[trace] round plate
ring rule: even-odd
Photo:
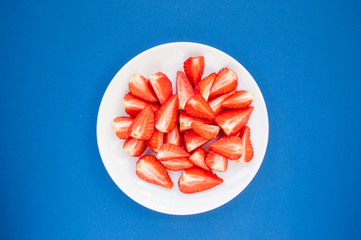
[[[157,46],[143,52],[135,57],[120,69],[109,85],[104,95],[99,109],[97,123],[97,138],[100,154],[106,169],[113,180],[121,190],[133,200],[150,209],[167,214],[184,215],[200,213],[214,209],[226,203],[238,195],[251,181],[256,174],[263,160],[268,140],[268,118],[266,106],[261,92],[255,81],[243,66],[224,52],[202,44],[186,42],[176,42]],[[251,139],[254,150],[254,159],[248,163],[238,163],[230,161],[226,172],[222,173],[214,172],[225,181],[222,184],[204,192],[189,194],[184,194],[179,191],[177,184],[182,171],[178,172],[168,171],[174,183],[174,187],[170,190],[145,182],[135,175],[137,158],[129,156],[122,148],[124,141],[117,138],[112,128],[112,120],[118,116],[127,116],[122,105],[122,100],[125,94],[129,92],[128,87],[129,80],[134,73],[138,73],[146,77],[156,72],[160,71],[166,74],[172,82],[175,91],[176,71],[183,71],[183,62],[189,57],[202,55],[205,59],[205,66],[203,78],[213,72],[218,72],[222,67],[227,67],[236,73],[239,80],[237,89],[251,91],[255,95],[253,103],[254,109],[248,123],[251,130]],[[152,154],[149,149],[143,154]]]

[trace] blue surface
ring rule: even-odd
[[[161,1],[163,3],[134,1],[67,1],[8,1],[2,0],[0,4],[0,85],[1,92],[0,145],[0,239],[191,239],[196,237],[200,239],[361,239],[361,212],[361,123],[361,1],[325,1],[221,1],[214,3],[207,1]],[[263,165],[253,181],[240,195],[222,207],[206,213],[192,216],[174,216],[157,213],[140,206],[120,191],[107,174],[99,155],[96,140],[96,117],[101,98],[110,80],[125,63],[140,52],[157,45],[176,41],[189,41],[203,43],[220,49],[231,55],[247,68],[261,88],[268,108],[270,127],[269,144]]]

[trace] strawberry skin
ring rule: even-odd
[[[177,81],[177,92],[179,99],[179,109],[183,110],[188,99],[194,95],[194,90],[192,85],[184,73],[180,71],[178,71],[177,74],[176,83]]]
[[[169,132],[174,129],[175,126],[177,121],[177,117],[179,104],[178,95],[176,94],[169,98],[167,102],[159,108],[155,115],[155,126],[159,131],[164,132]]]
[[[250,162],[252,159],[254,154],[253,149],[250,138],[250,129],[248,126],[244,126],[241,130],[239,135],[242,141],[242,154],[240,158],[235,161],[237,162]]]
[[[193,164],[186,158],[174,158],[176,159],[172,159],[161,161],[161,162],[166,169],[174,171],[178,171],[182,170],[187,169],[193,166]]]
[[[118,117],[113,120],[113,128],[118,138],[123,139],[127,139],[128,137],[128,133],[129,127],[132,123],[134,119],[130,117]]]
[[[141,140],[130,137],[125,141],[123,145],[123,149],[131,156],[136,157],[138,157],[142,155],[146,148],[146,142],[143,140]]]
[[[147,79],[142,76],[139,74],[134,74],[131,78],[130,82],[129,83],[129,89],[131,93],[135,96],[140,98],[146,101],[153,102],[157,102],[157,98],[150,84],[147,80]]]
[[[172,84],[171,82],[165,74],[160,72],[158,72],[150,76],[149,77],[149,81],[156,95],[159,100],[160,104],[162,105],[172,96],[173,92],[172,88]]]
[[[220,127],[213,125],[206,124],[198,122],[193,122],[191,125],[192,129],[198,134],[204,138],[211,140],[217,137],[220,130]]]
[[[251,92],[245,91],[239,91],[234,94],[228,97],[222,102],[222,106],[226,108],[239,109],[244,108],[248,106],[252,103],[254,96]]]
[[[170,143],[166,143],[161,146],[157,155],[157,159],[162,161],[171,159],[180,158],[189,157],[189,155],[185,150],[178,146]]]
[[[207,166],[211,169],[214,170],[221,172],[225,172],[227,170],[228,164],[228,160],[227,158],[212,151],[209,151],[207,154],[205,161]]]
[[[128,135],[134,138],[135,138],[143,140],[149,140],[151,137],[153,133],[154,129],[154,113],[150,106],[146,106],[137,116],[134,120],[130,126],[128,131]]]
[[[207,102],[208,100],[213,83],[216,75],[216,73],[213,73],[211,74],[199,82],[195,89],[195,93],[200,93]]]
[[[125,95],[123,99],[123,106],[127,114],[128,114],[132,117],[136,117],[136,115],[148,105],[151,107],[154,112],[156,112],[159,108],[160,106],[156,103],[148,102],[134,96],[133,94],[129,93]]]
[[[179,126],[181,133],[183,133],[188,130],[192,129],[191,126],[192,122],[210,123],[212,123],[212,121],[205,119],[192,117],[187,114],[183,111],[181,111],[179,115]]]
[[[197,86],[198,83],[201,79],[203,74],[204,68],[204,58],[203,56],[200,56],[196,57],[191,57],[187,59],[184,63],[183,68],[184,66],[184,71],[187,76],[189,80],[192,84],[193,86]]]
[[[217,74],[214,81],[213,85],[211,89],[210,98],[223,94],[230,92],[235,89],[236,89],[238,83],[238,79],[235,73],[227,68],[222,68]]]
[[[214,142],[210,144],[210,150],[223,156],[228,159],[232,160],[236,160],[240,158],[242,153],[242,143],[241,138],[236,136],[231,136],[233,137],[223,137]]]
[[[235,93],[236,93],[236,90],[234,90],[229,93],[218,96],[208,101],[209,104],[213,111],[215,115],[218,115],[222,110],[223,112],[223,107],[222,103],[224,100],[225,99]]]
[[[189,161],[192,162],[193,165],[200,167],[206,170],[210,170],[206,164],[205,159],[206,155],[206,151],[202,148],[199,148],[193,152],[189,158]]]
[[[164,138],[164,143],[170,143],[174,144],[178,146],[183,146],[183,137],[179,130],[178,124],[176,124],[176,125],[173,129],[173,130],[168,133],[165,133]]]
[[[196,167],[191,167],[193,168],[185,169],[178,181],[178,185],[181,192],[189,194],[190,193],[194,193],[204,191],[212,188],[222,183],[223,179],[220,178],[215,174],[209,171]]]
[[[231,110],[225,111],[217,115],[215,119],[216,122],[222,129],[227,136],[236,135],[244,125],[246,125],[254,108],[253,106],[249,106],[240,110]]]
[[[202,137],[193,130],[190,130],[184,134],[184,145],[187,152],[191,152],[196,149],[200,147],[209,141],[208,139]]]
[[[195,94],[188,100],[185,106],[185,110],[187,114],[193,117],[202,118],[209,119],[207,120],[212,120],[216,117],[215,116],[211,108],[205,99],[199,94]]]
[[[149,155],[145,155],[141,157],[140,157],[136,164],[136,175],[141,179],[150,183],[151,183],[170,189],[173,187],[173,183],[168,174],[168,173],[165,168],[154,156]]]
[[[164,133],[159,131],[156,128],[153,133],[151,138],[147,141],[147,145],[152,151],[156,153],[158,152],[160,148],[163,144]]]

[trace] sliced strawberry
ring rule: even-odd
[[[161,162],[166,169],[174,171],[178,171],[182,170],[187,169],[193,166],[193,164],[186,158],[174,158],[176,159],[171,159],[163,161],[161,161]]]
[[[148,102],[134,96],[133,94],[129,93],[125,95],[123,99],[123,106],[127,114],[128,114],[132,117],[136,117],[136,116],[140,111],[144,109],[145,106],[149,105],[155,113],[159,108],[160,106],[156,103]]]
[[[158,101],[156,96],[150,84],[147,80],[147,79],[142,76],[139,74],[134,74],[131,79],[129,83],[129,89],[131,93],[135,96],[147,101],[152,102],[156,102]]]
[[[228,97],[222,102],[222,106],[226,108],[239,109],[244,108],[248,106],[252,103],[254,96],[251,92],[245,91],[239,91],[234,94]]]
[[[242,154],[240,158],[235,161],[240,162],[249,162],[252,160],[254,153],[253,154],[253,149],[250,138],[250,129],[248,126],[244,126],[241,130],[239,135],[242,141]]]
[[[128,135],[134,138],[135,138],[143,140],[149,140],[151,137],[153,133],[154,129],[154,113],[150,106],[146,106],[137,116],[134,120],[130,126],[128,131]]]
[[[184,143],[185,149],[189,152],[191,152],[199,147],[203,145],[209,141],[208,139],[202,137],[193,130],[190,130],[184,134]]]
[[[238,79],[235,73],[227,68],[223,68],[218,72],[216,76],[211,90],[210,97],[210,98],[223,94],[230,92],[236,88],[238,83]]]
[[[178,184],[180,191],[184,193],[192,193],[204,191],[212,188],[222,183],[224,181],[215,174],[209,171],[196,167],[191,167],[193,168],[186,169],[183,173],[179,179]]]
[[[176,125],[173,129],[173,130],[168,133],[165,133],[164,138],[164,143],[170,143],[174,144],[178,146],[183,146],[183,137],[179,130],[178,124],[176,124]]]
[[[228,164],[228,160],[227,158],[212,151],[209,151],[207,154],[205,161],[207,166],[211,169],[214,170],[221,172],[225,172],[227,170]]]
[[[202,168],[206,170],[210,170],[206,164],[205,162],[206,152],[203,148],[199,148],[193,152],[189,158],[189,162],[190,160],[193,164],[194,165]]]
[[[177,85],[177,92],[179,99],[179,109],[184,109],[186,103],[188,99],[194,95],[194,91],[193,87],[184,73],[180,71],[178,71],[177,74],[177,81],[176,79]]]
[[[217,137],[220,130],[220,127],[213,125],[206,124],[198,122],[193,122],[191,125],[192,129],[198,134],[204,138],[211,140]]]
[[[189,157],[189,155],[185,150],[178,146],[170,143],[166,143],[161,146],[157,155],[157,159],[161,160],[163,160],[161,161],[170,159],[179,158]]]
[[[209,104],[213,111],[215,115],[218,115],[223,109],[222,103],[224,99],[225,99],[235,93],[236,93],[236,90],[234,90],[229,93],[218,96],[208,101]]]
[[[213,120],[215,116],[211,108],[204,98],[199,94],[195,94],[188,100],[185,106],[185,109],[186,113],[193,117],[204,118],[209,120]]]
[[[123,139],[127,139],[128,137],[128,131],[129,127],[132,123],[134,119],[130,117],[118,117],[113,120],[113,128],[118,138]]]
[[[160,104],[162,105],[172,96],[173,92],[172,88],[172,84],[171,82],[165,74],[160,72],[158,72],[150,76],[149,77],[149,81],[156,95],[159,100]]]
[[[141,140],[130,137],[125,141],[123,145],[123,149],[131,156],[136,157],[138,157],[142,155],[146,148],[146,142],[143,140]]]
[[[154,156],[149,155],[145,155],[141,157],[140,157],[136,164],[136,174],[139,178],[148,182],[151,183],[162,186],[166,188],[170,189],[173,187],[173,183],[168,174],[168,173],[165,168]]]
[[[225,111],[216,116],[215,122],[221,127],[225,134],[229,136],[232,135],[236,135],[244,125],[246,125],[254,108],[253,106],[249,106],[240,110],[231,110]]]
[[[175,126],[177,121],[178,107],[178,95],[176,94],[169,98],[168,101],[163,105],[162,105],[155,115],[155,126],[159,131],[164,132],[169,132],[174,129]]]
[[[196,86],[201,79],[203,74],[204,68],[204,58],[203,56],[199,56],[197,57],[191,57],[187,59],[184,63],[184,71],[189,79],[193,86]]]
[[[212,123],[212,121],[205,119],[192,117],[187,114],[183,111],[181,111],[179,115],[179,127],[182,134],[184,132],[191,129],[191,126],[192,122],[210,123]]]
[[[231,160],[235,160],[240,158],[242,153],[242,143],[241,138],[236,136],[231,136],[233,137],[225,137],[221,138],[214,142],[209,145],[211,146],[209,146],[212,151],[217,153]]]
[[[207,102],[208,100],[213,83],[216,75],[216,73],[213,73],[211,74],[202,80],[198,83],[195,89],[195,93],[200,93]]]
[[[164,133],[159,131],[156,128],[153,133],[151,138],[147,141],[147,145],[152,151],[156,153],[158,152],[160,148],[163,144]]]

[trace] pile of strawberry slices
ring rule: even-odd
[[[203,56],[188,58],[184,63],[184,72],[178,71],[176,77],[176,94],[173,94],[172,83],[164,73],[158,72],[146,78],[138,74],[133,75],[129,83],[129,93],[124,96],[123,105],[128,116],[118,117],[113,120],[113,128],[120,139],[126,139],[122,148],[132,157],[140,157],[136,164],[136,173],[139,178],[146,181],[170,189],[174,186],[167,170],[183,172],[179,179],[178,184],[180,191],[184,193],[194,193],[210,189],[222,183],[222,179],[211,171],[226,172],[229,160],[240,162],[250,162],[253,157],[253,149],[250,139],[250,128],[246,125],[253,110],[252,102],[254,97],[252,93],[243,90],[237,91],[238,78],[234,72],[227,68],[223,68],[217,73],[213,73],[202,79],[205,64]],[[147,147],[157,155],[142,155]],[[207,149],[201,146],[211,142]]]

